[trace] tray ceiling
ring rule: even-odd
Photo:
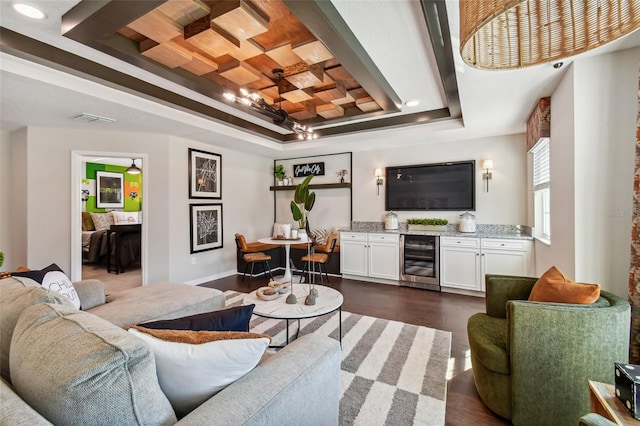
[[[63,35],[222,102],[228,103],[223,96],[227,91],[239,95],[241,88],[258,93],[267,103],[283,109],[293,118],[303,124],[313,126],[323,136],[383,127],[402,126],[429,121],[460,117],[450,50],[440,48],[439,69],[450,69],[454,86],[444,87],[451,107],[411,114],[399,114],[402,102],[346,25],[330,2],[268,0],[208,1],[160,0],[135,2],[104,2],[82,1],[62,17]],[[284,142],[296,140],[294,135],[269,126],[269,119],[234,104],[241,114],[207,110],[205,114],[251,132]],[[276,68],[284,69],[284,79],[278,82],[273,73]],[[142,85],[130,80],[128,87],[143,92]],[[440,24],[435,12],[431,26]],[[425,22],[429,22],[429,13],[424,6]],[[242,115],[248,114],[254,118],[244,119]]]

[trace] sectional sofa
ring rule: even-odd
[[[0,308],[2,367],[0,425],[81,424],[139,424],[294,425],[338,425],[340,350],[338,342],[327,337],[313,334],[302,337],[276,353],[267,352],[254,369],[179,419],[159,386],[153,355],[143,340],[126,331],[121,327],[161,319],[169,319],[224,308],[224,296],[220,291],[181,284],[159,283],[117,293],[106,300],[102,282],[91,280],[74,283],[83,309],[78,311],[63,295],[44,289],[31,279],[10,277],[0,280]]]

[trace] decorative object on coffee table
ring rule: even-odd
[[[260,287],[260,288],[256,290],[256,295],[259,299],[264,300],[274,300],[280,297],[280,293],[277,288],[269,287]]]

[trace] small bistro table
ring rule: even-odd
[[[309,294],[310,284],[293,284],[293,292],[299,301],[295,304],[287,304],[286,299],[289,292],[282,294],[279,298],[272,300],[263,300],[257,297],[257,290],[250,293],[243,300],[243,305],[256,304],[252,314],[266,318],[286,320],[286,338],[284,346],[271,346],[274,347],[285,347],[289,342],[289,320],[298,320],[298,333],[300,329],[300,319],[312,318],[322,316],[333,312],[337,310],[339,313],[339,340],[341,344],[342,332],[342,320],[341,309],[343,302],[343,297],[341,293],[333,288],[320,285],[315,285],[318,295],[315,305],[304,305],[305,296]]]
[[[268,237],[269,238],[262,238],[257,241],[264,244],[280,245],[284,245],[285,249],[285,270],[284,275],[276,279],[276,281],[281,282],[291,282],[292,274],[291,276],[290,261],[290,245],[295,244],[307,243],[308,239],[306,235],[302,235],[296,239],[276,239]]]

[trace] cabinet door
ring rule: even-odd
[[[397,244],[382,243],[369,241],[369,276],[379,278],[394,280],[399,280],[399,245]]]
[[[528,276],[528,253],[524,251],[495,250],[483,249],[482,254],[483,274],[498,274],[505,275]]]
[[[449,287],[475,291],[481,291],[482,287],[480,279],[480,249],[449,247],[441,247],[441,261],[440,265],[441,277],[440,282],[442,287]]]
[[[341,240],[340,252],[341,268],[341,273],[344,274],[368,276],[367,263],[367,245],[366,241],[357,241]]]

